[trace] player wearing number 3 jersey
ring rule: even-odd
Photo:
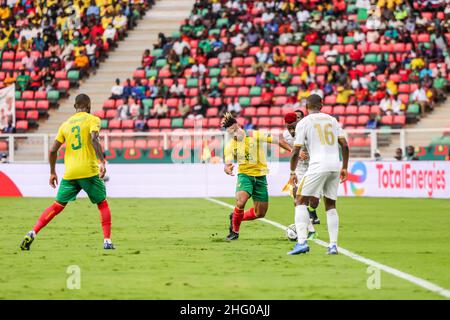
[[[55,167],[58,151],[62,145],[66,144],[64,161],[66,170],[57,194],[55,203],[43,212],[34,227],[32,231],[28,232],[21,245],[21,250],[28,250],[37,233],[65,208],[67,203],[76,199],[77,194],[82,190],[86,192],[91,202],[97,205],[100,212],[104,237],[104,249],[115,249],[110,239],[111,235],[111,215],[106,196],[105,186],[102,179],[106,172],[102,149],[99,141],[100,119],[90,114],[91,103],[89,96],[80,93],[75,100],[75,106],[76,113],[61,125],[50,152],[50,184],[54,189],[58,183]]]

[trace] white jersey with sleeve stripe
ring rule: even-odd
[[[324,113],[312,113],[301,120],[296,127],[296,131],[295,146],[306,146],[309,154],[309,165],[307,173],[335,172],[340,170],[340,163],[338,139],[340,137],[344,137],[344,133],[338,121],[333,117]]]
[[[306,172],[308,168],[309,164],[309,160],[306,160],[304,161],[300,159],[299,158],[298,163],[296,169],[297,170],[295,170],[298,175],[304,175]],[[284,130],[283,133],[283,137],[286,142],[292,147],[293,147],[295,143],[295,139],[288,130]],[[303,150],[307,152],[306,147],[302,147]]]

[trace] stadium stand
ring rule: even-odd
[[[240,123],[249,127],[266,129],[281,128],[283,114],[297,108],[303,108],[302,99],[312,93],[320,93],[324,98],[324,112],[335,115],[345,128],[402,128],[408,123],[415,123],[432,111],[434,106],[447,98],[449,74],[450,9],[444,1],[306,1],[200,1],[196,2],[189,18],[182,22],[180,32],[168,37],[162,34],[154,48],[143,53],[141,67],[134,71],[133,78],[115,86],[120,94],[112,96],[96,114],[104,119],[102,123],[103,130],[112,132],[159,131],[169,128],[192,128],[197,118],[208,128],[217,128],[221,114],[226,110],[235,111]],[[351,146],[367,148],[371,140],[364,136],[350,138]]]
[[[128,30],[134,28],[138,19],[154,4],[153,0],[136,1],[132,0],[113,0],[109,1],[93,0],[89,1],[85,0],[65,1],[49,0],[45,1],[0,1],[0,88],[16,83],[16,132],[24,132],[38,123],[38,118],[47,116],[48,107],[57,107],[60,99],[67,96],[70,89],[79,85],[79,81],[96,70],[100,62],[108,56],[108,52],[117,46],[117,42],[125,37]]]

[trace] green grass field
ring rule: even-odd
[[[367,265],[343,255],[327,256],[325,248],[313,243],[309,255],[286,256],[293,243],[286,239],[283,231],[263,222],[243,222],[240,240],[230,243],[223,241],[227,231],[229,209],[203,199],[110,199],[110,205],[113,216],[113,238],[118,250],[105,252],[102,248],[102,237],[99,214],[96,207],[84,199],[72,203],[40,233],[29,252],[19,252],[19,245],[26,232],[32,227],[42,210],[51,203],[52,199],[22,198],[0,198],[0,299],[443,299],[443,297],[385,272],[381,272],[381,289],[367,289]],[[338,203],[341,224],[339,245],[357,254],[450,289],[450,200],[343,198]],[[290,198],[272,198],[267,218],[285,225],[293,223],[293,208]],[[81,267],[81,290],[70,290],[66,288],[67,268],[70,264]],[[323,205],[318,209],[322,223],[318,228],[320,239],[328,241]],[[232,204],[234,199],[220,199]]]

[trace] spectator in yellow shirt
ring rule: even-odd
[[[4,21],[10,19],[11,17],[11,11],[9,7],[7,6],[6,1],[2,1],[0,5],[0,20]]]
[[[337,88],[338,93],[336,99],[336,103],[341,104],[345,104],[349,103],[349,100],[350,96],[354,94],[354,91],[350,89],[348,89],[348,86],[344,88],[344,87],[341,86]]]
[[[415,57],[411,62],[411,68],[412,70],[421,69],[425,66],[425,63],[422,57]]]

